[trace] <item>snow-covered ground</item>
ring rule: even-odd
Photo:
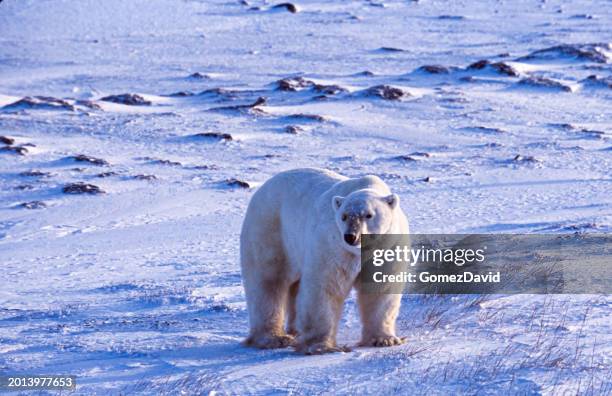
[[[400,197],[414,233],[543,233],[612,232],[612,8],[609,1],[299,0],[297,14],[258,0],[6,0],[0,3],[0,136],[5,137],[0,148],[0,373],[77,374],[79,394],[209,394],[305,394],[612,394],[612,296],[404,296],[398,327],[409,343],[390,349],[356,348],[353,352],[313,357],[296,356],[290,349],[271,351],[250,350],[240,345],[248,330],[238,262],[238,238],[241,219],[255,187],[280,170],[309,166],[330,168],[350,176],[372,173],[381,176]],[[354,300],[349,299],[339,339],[350,346],[358,340],[360,328]],[[78,181],[99,187],[99,194],[67,194],[63,189]],[[71,191],[96,192],[95,187],[75,185]]]

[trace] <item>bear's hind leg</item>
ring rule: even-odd
[[[265,238],[257,238],[257,234],[252,234],[241,246],[241,259],[243,282],[245,289],[250,326],[250,333],[244,344],[262,349],[281,348],[286,347],[293,344],[293,337],[285,333],[284,327],[286,308],[290,284],[287,278],[287,265],[285,256],[280,244],[271,243],[276,240],[273,232],[268,232]]]
[[[288,286],[284,283],[274,280],[264,282],[261,289],[254,292],[252,298],[249,298],[250,326],[251,328],[249,336],[244,343],[248,346],[251,346],[262,349],[283,348],[292,345],[294,340],[293,336],[286,334],[283,327],[285,315],[285,307],[288,295]]]

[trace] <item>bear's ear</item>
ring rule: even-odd
[[[400,197],[396,194],[391,194],[391,195],[384,197],[385,202],[387,202],[393,210],[394,209],[399,205],[399,203]]]
[[[334,209],[335,210],[339,209],[343,202],[344,198],[345,197],[338,196],[334,196],[332,199],[332,205]]]

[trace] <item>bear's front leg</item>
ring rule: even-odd
[[[399,345],[405,342],[405,338],[396,337],[395,324],[398,314],[401,301],[401,294],[369,294],[359,290],[358,295],[358,301],[363,327],[362,333],[361,346],[374,346],[378,347],[387,346]]]
[[[335,352],[349,351],[348,348],[336,345],[336,332],[342,309],[344,298],[336,295],[331,295],[325,291],[325,287],[317,288],[311,291],[301,286],[298,296],[297,314],[298,336],[297,340],[294,346],[296,352],[308,355]]]

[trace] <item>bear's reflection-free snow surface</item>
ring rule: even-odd
[[[295,14],[263,2],[142,0],[74,1],[7,0],[0,3],[0,263],[0,370],[4,373],[64,373],[78,375],[78,393],[275,393],[478,393],[610,393],[611,298],[599,296],[425,297],[404,295],[397,332],[409,338],[404,346],[314,357],[295,356],[291,350],[257,351],[238,345],[249,331],[237,257],[240,225],[254,188],[278,171],[300,167],[326,167],[351,177],[377,173],[400,198],[414,233],[501,232],[513,233],[610,232],[612,220],[610,82],[611,9],[606,1],[568,3],[559,1],[467,2],[383,0],[379,2],[300,0]],[[361,328],[353,296],[345,307],[337,342],[354,346]]]

